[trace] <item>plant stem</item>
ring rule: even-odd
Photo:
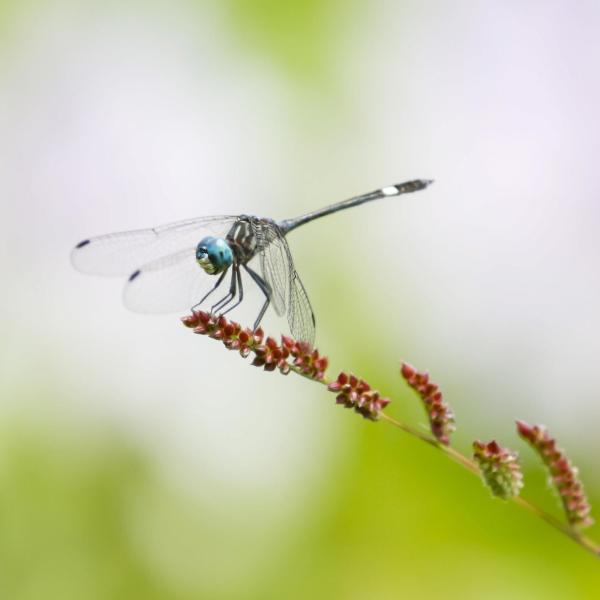
[[[600,559],[600,545],[589,538],[576,529],[561,521],[532,502],[520,496],[514,496],[511,501],[540,518],[562,534],[568,537],[584,549]],[[436,438],[394,418],[381,411],[380,419],[410,435],[434,447],[442,452],[452,460],[473,474],[479,477],[481,474],[478,465],[471,459],[454,448],[440,443]],[[299,368],[292,366],[291,371],[311,381],[327,386],[330,382],[325,379],[318,381],[303,374]]]
[[[187,327],[194,328],[194,332],[210,336],[223,342],[229,350],[244,348],[257,354],[257,345],[262,344],[263,336],[262,330],[257,339],[257,333],[247,329],[243,331],[237,323],[230,323],[222,316],[217,318],[208,313],[198,312],[182,320]],[[436,448],[474,475],[481,476],[480,468],[475,461],[450,446],[440,442],[436,437],[398,420],[388,415],[379,408],[373,412],[361,413],[370,418],[378,418],[414,437]],[[519,496],[514,496],[510,499],[517,505],[536,515],[558,531],[598,558],[600,558],[600,544],[582,534],[579,529],[556,518],[534,503]],[[319,373],[318,378],[313,371],[300,366],[305,357],[301,358],[295,355],[299,363],[288,362],[288,353],[285,358],[277,357],[276,361],[284,361],[289,370],[313,382],[327,386],[331,383],[322,375],[326,365],[318,367]],[[274,370],[278,364],[264,360],[265,346],[260,346],[264,351],[261,355],[262,361],[255,366],[263,366],[267,370]],[[273,338],[267,338],[267,343],[272,347]],[[319,355],[316,351],[310,360]],[[305,352],[300,350],[301,356]],[[241,352],[244,357],[248,355]],[[244,334],[243,340],[240,335]],[[385,398],[387,404],[389,399]]]
[[[567,536],[586,550],[600,559],[600,545],[595,542],[577,530],[548,513],[542,508],[520,496],[514,496],[511,500],[516,504],[534,514],[540,518],[561,533]],[[419,438],[440,450],[455,462],[459,464],[475,475],[480,476],[480,470],[476,463],[472,460],[452,447],[441,444],[434,438],[426,435],[382,412],[381,419],[409,434]]]

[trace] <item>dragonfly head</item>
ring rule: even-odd
[[[196,259],[201,268],[208,274],[215,274],[220,273],[228,269],[233,262],[233,252],[225,239],[210,236],[202,239],[199,243],[196,249]]]

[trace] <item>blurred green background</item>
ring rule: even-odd
[[[435,186],[415,196],[392,199],[324,219],[290,235],[290,243],[317,316],[317,344],[332,360],[330,374],[352,369],[394,400],[389,412],[411,423],[425,423],[421,408],[397,376],[400,358],[430,371],[457,414],[456,446],[468,453],[472,439],[495,439],[521,452],[526,468],[525,494],[560,515],[537,461],[513,433],[514,417],[547,424],[579,467],[593,506],[600,503],[598,373],[600,306],[597,160],[600,135],[597,113],[600,10],[595,2],[373,2],[241,0],[107,3],[67,0],[0,1],[0,232],[3,330],[0,347],[0,596],[9,599],[199,598],[216,599],[323,598],[597,598],[600,587],[599,561],[517,507],[492,500],[479,481],[424,445],[381,423],[368,423],[334,405],[331,394],[308,381],[258,371],[209,340],[191,335],[174,317],[130,315],[118,302],[122,282],[81,277],[67,262],[72,245],[85,236],[214,213],[294,216],[355,194],[416,177],[435,177]],[[259,299],[251,294],[236,317],[249,324]],[[270,314],[265,325],[274,334],[286,326]]]

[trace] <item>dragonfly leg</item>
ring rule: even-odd
[[[241,303],[243,299],[243,287],[241,275],[241,271],[237,265],[234,265],[235,273],[237,280],[237,284],[239,292],[238,301],[227,309],[227,310],[221,313],[223,315],[231,311]]]
[[[215,285],[209,290],[201,300],[194,305],[191,309],[192,312],[196,310],[206,299],[210,294],[211,294],[219,287],[223,280],[227,272],[228,271],[224,271],[220,276],[217,281]]]
[[[237,292],[237,286],[236,269],[232,269],[230,286],[228,294],[225,296],[211,307],[211,312],[214,313],[219,311],[232,301],[235,297]]]
[[[255,331],[258,327],[270,303],[271,289],[268,283],[257,273],[252,269],[246,265],[242,265],[258,286],[263,293],[265,295],[266,299],[254,324],[253,328]]]

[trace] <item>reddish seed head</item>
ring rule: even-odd
[[[555,485],[562,502],[568,522],[573,526],[584,527],[591,525],[593,520],[590,514],[591,508],[584,491],[583,486],[578,477],[578,472],[564,452],[556,447],[556,442],[545,427],[536,425],[532,426],[522,421],[516,421],[517,429],[520,436],[529,443],[542,459],[549,471],[551,479]]]
[[[520,436],[532,441],[533,441],[533,429],[526,423],[520,420],[516,420],[517,430]]]
[[[192,314],[187,316],[181,317],[181,320],[183,324],[187,327],[193,328],[197,325],[198,321],[196,313],[192,313]]]
[[[410,365],[407,363],[403,362],[401,366],[401,372],[402,376],[406,379],[413,378],[416,373],[415,369]]]
[[[500,447],[494,439],[493,441],[489,442],[486,447],[487,451],[492,455],[497,455],[501,453],[501,449]]]
[[[293,348],[295,344],[294,340],[291,337],[284,335],[281,336],[282,341],[282,345],[289,350]]]
[[[412,387],[420,396],[429,419],[431,432],[438,441],[443,444],[449,445],[450,441],[450,435],[455,429],[453,413],[448,404],[444,402],[442,393],[437,385],[429,381],[429,375],[425,372],[420,372],[412,366],[403,362],[401,365],[401,374],[410,387]]]
[[[277,369],[284,374],[289,373],[293,364],[296,370],[305,376],[321,382],[325,377],[325,371],[328,365],[328,359],[322,356],[306,342],[298,342],[288,336],[281,336],[281,345],[272,337],[264,338],[264,332],[262,328],[258,328],[254,331],[248,328],[244,329],[236,322],[227,320],[225,316],[215,316],[202,310],[182,318],[183,325],[194,329],[195,333],[208,336],[222,342],[228,349],[238,351],[243,357],[247,357],[250,353],[256,354],[252,364],[256,366],[260,366],[269,371]]]
[[[506,500],[519,494],[523,484],[523,476],[518,461],[517,454],[508,449],[502,447],[494,440],[487,443],[477,441],[473,442],[474,457],[480,468],[483,480],[490,489],[493,495]]]
[[[381,396],[377,391],[371,389],[369,385],[352,374],[341,372],[338,376],[336,380],[328,385],[328,390],[336,393],[336,403],[343,405],[348,408],[352,408],[364,417],[375,421],[379,416],[382,410],[389,404],[390,400]]]
[[[300,373],[305,376],[318,381],[322,381],[325,376],[325,371],[328,365],[328,361],[326,357],[321,357],[317,349],[313,349],[311,345],[302,341],[297,342],[287,336],[282,336],[282,346],[293,358],[293,364]]]

